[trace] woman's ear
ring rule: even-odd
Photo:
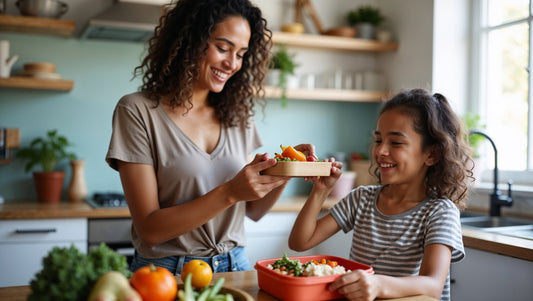
[[[428,166],[432,166],[436,164],[440,159],[441,153],[437,145],[433,145],[428,147],[427,158],[426,156],[425,164]]]

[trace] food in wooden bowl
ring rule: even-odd
[[[267,175],[298,177],[317,176],[329,176],[331,172],[332,163],[330,162],[321,161],[315,157],[307,156],[303,153],[297,150],[291,146],[285,147],[281,144],[282,154],[275,153],[275,157],[278,161],[277,164],[263,171],[262,174]]]

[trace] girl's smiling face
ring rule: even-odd
[[[244,54],[246,53],[251,35],[250,27],[247,21],[241,17],[231,16],[218,23],[210,38],[206,56],[200,61],[199,68],[199,78],[196,84],[197,89],[203,89],[215,92],[221,92],[229,78],[241,69]]]
[[[396,109],[392,109],[383,113],[378,120],[377,127],[374,133],[375,138],[373,150],[373,157],[380,171],[382,184],[398,184],[423,185],[426,173],[429,166],[433,164],[433,157],[429,146],[425,151],[422,147],[422,136],[414,130],[413,119],[407,114]]]

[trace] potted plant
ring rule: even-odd
[[[72,146],[65,137],[57,134],[57,130],[49,130],[45,138],[36,138],[31,142],[29,146],[20,148],[16,154],[16,158],[26,161],[25,170],[27,172],[31,171],[34,167],[39,166],[43,171],[34,171],[33,176],[39,202],[50,203],[56,203],[60,202],[61,195],[64,177],[64,172],[55,170],[58,163],[64,159],[76,159],[76,156],[72,153],[67,152],[67,147]]]
[[[287,49],[287,45],[282,44],[278,48],[273,54],[271,60],[271,67],[270,76],[274,85],[280,87],[282,90],[281,98],[282,106],[286,106],[286,92],[288,84],[289,77],[294,74],[295,68],[299,66],[294,60],[294,54],[290,54]]]
[[[356,36],[360,38],[369,39],[375,39],[375,33],[376,29],[385,19],[380,10],[381,9],[371,6],[361,6],[356,9],[349,12],[347,16],[347,20],[349,24],[356,27]]]

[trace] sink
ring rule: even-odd
[[[480,216],[475,217],[467,217],[461,218],[461,222],[463,226],[477,228],[487,228],[508,227],[529,225],[533,224],[533,221],[526,220],[510,217],[502,217]]]
[[[486,216],[466,216],[462,215],[461,220],[462,227],[468,228],[501,234],[504,235],[513,236],[533,240],[533,219],[527,219],[504,216],[496,217]]]

